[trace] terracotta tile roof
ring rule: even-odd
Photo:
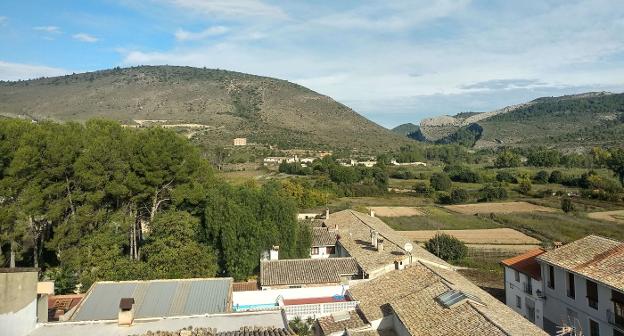
[[[368,324],[364,319],[360,311],[349,311],[349,320],[335,321],[333,316],[326,316],[318,319],[319,330],[321,335],[328,335],[335,332],[343,331],[346,329],[350,330],[355,329],[362,328],[368,326]]]
[[[312,227],[312,246],[318,247],[321,246],[336,246],[337,235],[335,230],[331,230],[326,227]]]
[[[545,253],[545,250],[541,248],[537,248],[528,251],[520,255],[510,258],[502,260],[501,263],[502,264],[525,274],[536,280],[541,280],[541,269],[539,264],[536,259],[541,254]]]
[[[348,331],[347,336],[396,336],[396,334],[394,330],[388,329],[384,330],[368,330],[349,332]]]
[[[248,281],[246,282],[234,282],[232,288],[233,292],[249,291],[253,291],[258,290],[260,289],[257,281]]]
[[[452,267],[444,261],[438,258],[399,233],[391,228],[377,217],[373,217],[353,210],[344,210],[332,214],[325,220],[324,224],[331,229],[336,229],[339,236],[338,243],[347,251],[350,256],[355,258],[362,269],[369,274],[378,269],[399,260],[408,259],[408,252],[404,249],[407,242],[412,246],[412,250],[411,254],[414,261],[419,260]],[[377,251],[371,244],[371,230],[376,230],[384,241],[384,250],[381,252]]]
[[[607,285],[624,292],[624,243],[614,240],[594,235],[591,235],[560,247],[536,257],[538,261],[558,266]]]
[[[507,335],[503,331],[481,314],[470,304],[465,303],[450,308],[446,308],[436,301],[436,297],[448,291],[450,287],[442,282],[436,282],[430,286],[391,303],[391,307],[397,317],[412,335],[489,335]]]
[[[546,335],[542,330],[500,302],[453,270],[419,262],[405,269],[392,271],[372,280],[351,286],[349,292],[353,299],[359,301],[359,307],[368,323],[393,313],[414,335]],[[447,308],[442,306],[437,300],[437,296],[451,289],[456,290],[476,298],[480,303],[468,300]]]
[[[324,259],[290,259],[270,261],[262,261],[260,264],[260,286],[292,285],[321,284],[332,283],[336,284],[341,282],[343,276],[355,277],[359,277],[361,272],[354,258],[328,258]]]
[[[84,298],[84,294],[71,294],[67,295],[52,295],[48,296],[48,321],[58,321],[61,316],[71,309],[78,305],[83,298]]]

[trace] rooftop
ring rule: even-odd
[[[541,280],[541,271],[540,266],[536,259],[539,256],[546,252],[541,248],[537,248],[528,251],[520,255],[510,258],[502,260],[501,263],[502,264],[518,271],[527,275],[536,280]]]
[[[48,296],[48,321],[58,321],[61,315],[65,314],[71,309],[78,305],[83,298],[84,298],[84,294],[71,294],[67,295],[52,295]]]
[[[318,319],[318,325],[320,329],[321,335],[328,335],[335,332],[343,331],[346,329],[350,330],[367,327],[368,325],[360,311],[349,311],[347,316],[345,313],[346,319],[335,319],[336,314],[331,315],[323,317]]]
[[[312,246],[336,246],[337,235],[335,230],[331,230],[326,227],[312,227]]]
[[[392,271],[372,280],[351,286],[349,293],[360,302],[359,308],[368,322],[378,320],[393,313],[413,335],[447,335],[454,334],[477,335],[546,335],[543,331],[472,283],[455,271],[446,268],[419,262],[403,270]],[[451,290],[463,292],[467,298],[446,308],[437,297]]]
[[[258,283],[258,282],[254,280],[254,281],[241,282],[237,282],[233,283],[233,292],[250,291],[254,291],[259,290]]]
[[[335,229],[339,236],[339,244],[346,249],[350,256],[354,257],[364,272],[369,274],[378,269],[399,260],[402,260],[408,256],[408,252],[405,248],[407,244],[412,248],[411,253],[413,259],[430,263],[451,267],[449,264],[433,255],[407,238],[395,231],[377,217],[373,217],[353,210],[345,210],[331,214],[324,222],[329,229]],[[381,252],[376,250],[371,243],[371,230],[376,230],[384,241],[384,248]]]
[[[354,258],[327,258],[325,259],[291,259],[268,261],[262,261],[260,264],[260,286],[292,285],[340,283],[343,276],[358,276],[360,271]]]
[[[109,282],[97,282],[91,287],[71,318],[70,321],[114,320],[118,318],[119,303],[122,298],[134,298],[135,302],[134,307],[136,318],[184,316],[227,312],[231,310],[232,278],[202,278],[200,279],[162,280]]]
[[[624,291],[624,243],[614,240],[594,235],[591,235],[570,243],[541,255],[536,260],[563,268],[607,285],[620,291]]]
[[[288,329],[286,317],[281,310],[219,314],[213,314],[159,318],[136,319],[131,326],[119,326],[117,321],[61,322],[42,324],[27,336],[70,336],[74,335],[103,336],[118,336],[141,335],[151,332],[155,334],[164,335],[169,332],[174,332],[170,335],[178,335],[174,333],[190,326],[194,328],[209,328],[224,336],[228,333],[233,336],[240,335],[239,331],[243,328],[247,330],[252,327],[256,330]],[[278,336],[284,334],[273,334]]]

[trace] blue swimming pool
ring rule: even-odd
[[[277,303],[268,303],[266,304],[260,304],[242,305],[238,305],[238,304],[233,306],[233,309],[235,312],[246,311],[262,310],[273,309],[277,307]]]

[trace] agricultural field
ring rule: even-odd
[[[484,203],[453,205],[444,206],[446,209],[463,214],[469,215],[493,213],[495,214],[512,213],[542,212],[552,212],[557,211],[554,209],[521,201],[519,202],[506,202]]]
[[[624,224],[624,210],[616,210],[614,211],[610,211],[598,212],[588,213],[587,215],[589,218],[607,221],[615,222],[620,224]]]
[[[463,214],[455,213],[438,206],[425,206],[420,209],[423,215],[402,217],[388,217],[378,216],[390,226],[396,230],[401,231],[430,230],[438,230],[445,229],[450,230],[473,229],[480,229],[501,228],[499,224],[485,216],[468,216]]]
[[[496,228],[494,229],[455,230],[429,230],[407,231],[401,231],[403,235],[416,242],[426,242],[432,238],[439,232],[445,233],[453,236],[467,244],[472,245],[485,245],[490,248],[493,245],[539,245],[540,241],[513,229],[507,228]]]
[[[423,216],[424,212],[420,208],[416,207],[392,207],[386,206],[384,207],[369,207],[369,209],[375,212],[376,216],[387,217],[400,217],[419,216]]]

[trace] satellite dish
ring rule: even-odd
[[[413,246],[412,244],[408,242],[409,243],[405,243],[404,248],[405,251],[410,252],[413,250]]]

